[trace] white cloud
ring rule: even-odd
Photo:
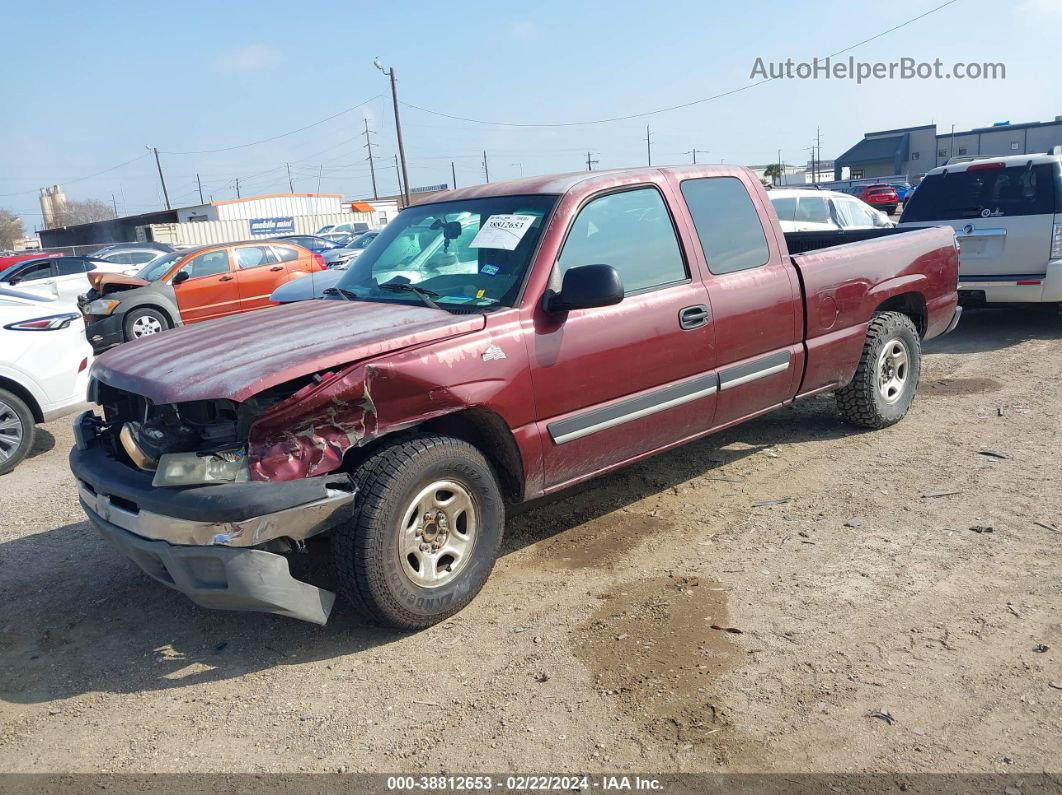
[[[215,67],[221,72],[253,72],[262,70],[278,60],[280,54],[278,50],[270,45],[259,42],[238,47],[218,57],[215,61]]]

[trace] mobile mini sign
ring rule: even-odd
[[[267,235],[271,236],[282,234],[294,233],[295,229],[294,221],[294,217],[275,217],[273,218],[258,218],[249,220],[250,233],[252,236],[259,235]]]

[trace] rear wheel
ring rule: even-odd
[[[35,434],[34,418],[31,411],[24,401],[13,393],[0,389],[0,475],[6,474],[14,469],[28,454],[32,446]]]
[[[148,308],[141,308],[130,311],[125,318],[123,325],[125,340],[128,341],[146,336],[154,335],[171,327],[167,317],[157,310]]]
[[[354,472],[358,490],[354,518],[334,531],[332,543],[333,560],[340,592],[376,622],[402,629],[418,629],[433,625],[465,607],[484,585],[494,565],[504,530],[505,513],[502,496],[492,467],[475,447],[454,438],[432,435],[417,435],[386,444]]]
[[[853,424],[869,428],[882,428],[896,423],[906,415],[914,399],[920,374],[921,347],[919,335],[909,317],[897,312],[879,312],[874,315],[869,326],[862,354],[853,381],[836,393],[837,404],[843,418]]]

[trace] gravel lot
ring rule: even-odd
[[[503,557],[480,598],[450,622],[413,635],[366,626],[343,606],[324,629],[277,617],[206,611],[153,582],[109,549],[83,520],[65,459],[72,440],[67,419],[44,427],[36,454],[0,484],[0,771],[706,771],[1060,771],[1062,724],[1062,388],[1062,318],[1054,311],[969,311],[955,334],[928,344],[920,393],[907,420],[882,432],[862,432],[839,424],[830,398],[816,398],[605,478],[571,495],[510,517]],[[317,557],[299,561],[322,577]]]

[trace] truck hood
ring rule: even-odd
[[[101,295],[122,290],[127,290],[149,285],[150,282],[133,276],[99,271],[94,271],[87,274],[90,285]]]
[[[157,404],[226,398],[238,402],[286,381],[400,349],[482,329],[486,322],[484,315],[454,315],[442,310],[400,304],[331,300],[312,300],[242,314],[179,328],[123,344],[97,358],[91,374],[111,386],[144,396]]]

